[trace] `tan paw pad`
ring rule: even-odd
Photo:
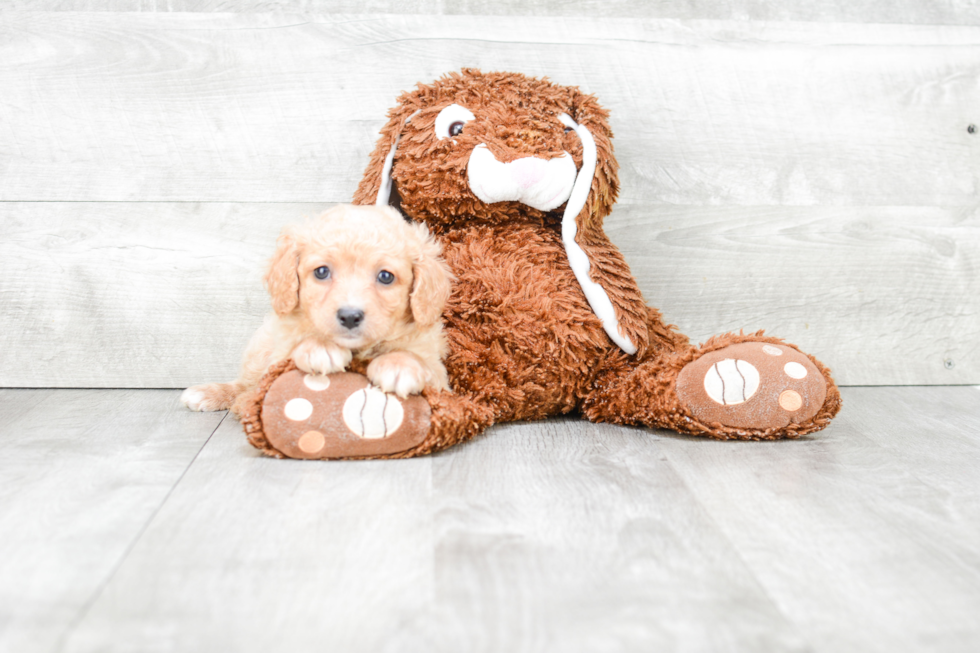
[[[796,392],[792,390],[786,390],[781,393],[778,400],[780,407],[789,412],[794,412],[800,409],[803,403],[802,397]]]
[[[325,444],[325,436],[318,431],[313,430],[305,432],[298,440],[297,444],[300,450],[309,454],[314,454],[322,450]]]

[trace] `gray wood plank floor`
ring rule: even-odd
[[[862,651],[976,651],[980,644],[980,496],[980,392],[974,387],[843,388],[845,410],[829,430],[798,442],[724,443],[566,419],[498,426],[483,438],[433,457],[406,461],[304,462],[264,459],[248,446],[236,421],[221,414],[192,414],[179,408],[176,390],[0,390],[0,578],[0,652],[45,651]]]
[[[0,390],[0,439],[5,454],[0,458],[0,652],[57,651],[62,637],[106,583],[210,435],[225,416],[221,414],[191,414],[177,405],[175,391],[145,390],[6,390]]]

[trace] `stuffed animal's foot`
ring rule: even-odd
[[[772,437],[782,430],[816,430],[814,420],[824,407],[832,383],[809,357],[791,346],[765,341],[747,341],[710,351],[686,365],[677,376],[676,393],[679,400],[699,422],[713,428],[746,429],[757,433],[718,433],[722,437],[741,436],[756,437],[762,432]],[[826,420],[836,412],[836,405]]]
[[[243,410],[243,422],[251,442],[268,453],[282,457],[314,459],[385,456],[413,449],[426,438],[430,427],[430,407],[423,397],[415,395],[403,399],[373,387],[363,375],[344,372],[325,375],[312,375],[294,368],[274,377],[260,401]]]

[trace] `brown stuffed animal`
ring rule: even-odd
[[[623,257],[601,228],[618,195],[618,177],[606,112],[590,94],[515,73],[487,73],[466,69],[403,94],[391,112],[353,201],[396,205],[413,221],[424,222],[443,242],[445,258],[458,279],[444,316],[450,349],[446,362],[453,392],[426,392],[423,399],[410,397],[395,428],[378,426],[373,437],[364,437],[362,423],[388,424],[385,415],[343,384],[323,395],[310,422],[282,425],[281,412],[292,391],[277,392],[277,385],[302,388],[301,373],[287,362],[271,370],[242,417],[251,442],[269,454],[308,458],[363,457],[406,457],[434,452],[472,437],[496,422],[540,418],[577,410],[589,420],[664,428],[722,439],[789,439],[824,428],[840,408],[840,395],[826,367],[794,346],[764,335],[721,334],[697,349],[645,303]],[[362,396],[366,382],[353,384]],[[304,435],[316,445],[302,447]]]

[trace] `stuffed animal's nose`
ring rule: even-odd
[[[541,180],[545,175],[547,171],[547,161],[536,157],[526,157],[512,161],[509,165],[510,173],[512,180],[522,188],[527,189],[533,186]]]
[[[342,326],[348,329],[353,329],[360,325],[364,317],[364,311],[360,309],[346,307],[338,309],[337,317]]]

